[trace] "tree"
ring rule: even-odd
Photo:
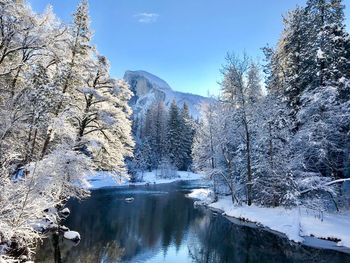
[[[168,143],[167,148],[168,146],[168,154],[169,158],[173,165],[174,165],[178,168],[182,167],[181,166],[181,162],[183,155],[181,141],[182,143],[181,121],[178,107],[175,100],[173,100],[170,107],[169,111],[168,124],[167,139]]]
[[[164,158],[166,154],[167,149],[166,151],[167,122],[167,111],[166,109],[163,101],[160,101],[160,102],[156,104],[154,116],[155,117],[153,131],[154,136],[153,143],[155,147],[157,154],[157,158],[158,164]]]
[[[284,20],[285,28],[282,34],[282,38],[279,43],[280,43],[278,53],[279,64],[283,65],[283,75],[284,79],[282,89],[284,89],[289,105],[292,109],[291,113],[293,117],[296,115],[300,108],[300,101],[302,93],[310,82],[312,78],[312,74],[309,69],[310,65],[314,64],[312,55],[310,53],[308,48],[309,34],[309,30],[307,22],[307,16],[305,10],[301,8],[297,8],[289,13]],[[295,123],[296,127],[299,124]]]
[[[282,36],[277,53],[274,57],[275,61],[270,61],[269,65],[282,65],[285,78],[284,85],[284,90],[281,94],[285,96],[291,108],[293,135],[290,141],[291,153],[290,169],[293,173],[293,177],[297,180],[298,186],[302,192],[307,185],[322,184],[327,181],[343,177],[345,156],[344,139],[348,131],[348,126],[343,124],[344,118],[347,114],[344,106],[347,102],[347,85],[349,77],[349,55],[348,51],[349,39],[348,35],[344,30],[344,18],[342,1],[334,0],[308,0],[305,8],[298,8],[290,13],[285,22],[285,29]],[[333,190],[326,192],[325,196],[319,198],[321,204],[326,198],[338,195],[334,185]]]
[[[256,112],[253,123],[254,129],[257,131],[253,149],[254,160],[252,165],[256,177],[254,186],[255,190],[255,198],[261,204],[267,206],[278,206],[282,205],[287,206],[295,205],[297,203],[298,195],[296,179],[290,170],[289,163],[289,158],[291,154],[290,147],[290,141],[292,136],[291,125],[292,121],[290,111],[280,94],[277,92],[271,92],[260,101],[256,108]]]
[[[181,144],[182,148],[181,150],[182,154],[181,167],[180,169],[185,171],[188,170],[192,162],[191,153],[193,141],[194,130],[193,126],[193,122],[190,116],[188,107],[186,103],[184,103],[180,115],[182,128],[181,129],[182,134],[181,138],[182,140]]]
[[[124,162],[124,158],[132,155],[132,149],[134,144],[131,135],[131,123],[130,119],[131,111],[127,101],[131,98],[131,93],[128,86],[124,81],[120,81],[110,78],[109,73],[109,64],[106,58],[102,56],[97,56],[95,61],[85,70],[90,73],[86,81],[86,86],[76,90],[75,101],[75,112],[72,113],[73,124],[77,130],[77,137],[75,147],[93,159],[99,169],[111,171],[118,173],[125,172]]]
[[[260,81],[257,81],[258,77],[255,65],[251,63],[249,58],[245,54],[242,58],[236,57],[238,56],[228,54],[226,58],[226,65],[223,67],[222,72],[224,78],[221,84],[222,88],[222,99],[231,109],[237,117],[237,125],[243,128],[241,135],[244,143],[246,160],[246,170],[247,202],[251,206],[253,197],[252,192],[253,179],[252,162],[252,131],[250,125],[252,116],[254,101],[258,101],[259,97],[253,97],[261,93]]]
[[[47,229],[59,230],[59,210],[70,197],[84,198],[88,195],[86,177],[93,169],[107,169],[119,174],[125,173],[124,157],[131,157],[133,145],[131,134],[130,108],[128,104],[131,94],[129,87],[124,81],[112,79],[109,75],[109,67],[107,59],[97,54],[89,43],[91,35],[89,28],[87,1],[82,1],[75,14],[73,26],[69,27],[59,22],[49,7],[44,14],[35,14],[26,2],[9,0],[0,2],[0,116],[1,120],[0,135],[0,261],[10,262],[19,261],[10,257],[12,250],[21,251],[21,260],[29,260],[34,252],[36,243]],[[42,224],[43,218],[47,224]]]
[[[59,66],[59,70],[55,84],[60,86],[63,97],[59,105],[56,109],[56,115],[59,115],[63,111],[65,107],[70,107],[69,102],[64,95],[68,94],[68,96],[74,94],[74,92],[84,84],[84,79],[86,79],[85,70],[91,56],[92,46],[90,45],[91,35],[89,23],[88,4],[86,0],[82,0],[79,4],[75,13],[73,14],[74,20],[73,26],[69,29],[70,33],[68,40],[66,44],[69,52],[65,60],[62,61]],[[44,156],[49,146],[50,140],[54,132],[51,127],[48,128],[46,137],[41,152],[41,156]]]

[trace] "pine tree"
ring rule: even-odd
[[[317,63],[315,64],[317,77],[316,79],[315,86],[323,86],[331,84],[336,84],[341,77],[349,76],[347,70],[349,66],[349,54],[346,47],[349,46],[349,40],[348,35],[345,31],[344,18],[344,6],[340,0],[308,0],[306,10],[309,15],[310,22],[313,26],[313,34],[311,34],[310,41],[314,41],[312,50],[315,56]]]
[[[154,110],[154,116],[153,137],[153,143],[156,154],[156,157],[157,165],[159,165],[160,161],[165,157],[166,153],[166,132],[167,112],[163,101],[161,101],[155,105]]]
[[[181,127],[182,134],[181,138],[182,140],[181,144],[182,148],[181,150],[182,156],[182,164],[180,169],[185,171],[188,170],[192,162],[191,153],[191,152],[193,141],[194,132],[193,127],[193,122],[191,118],[189,113],[189,109],[186,103],[184,103],[182,108],[180,117],[181,119],[181,123],[182,129]]]
[[[313,61],[314,59],[310,53],[308,48],[309,32],[307,21],[307,16],[305,10],[301,8],[297,8],[289,13],[287,17],[284,21],[285,27],[279,46],[279,64],[282,65],[284,90],[290,107],[292,108],[292,116],[296,115],[300,108],[300,100],[303,92],[307,87],[308,83],[310,83],[313,78],[312,74],[309,69],[309,66],[314,64]],[[294,124],[296,127],[298,124]]]
[[[167,140],[168,156],[173,165],[174,165],[179,169],[181,168],[182,162],[182,146],[181,144],[182,140],[181,121],[178,107],[175,100],[173,100],[170,107],[169,112],[168,123]]]

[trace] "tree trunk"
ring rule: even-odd
[[[244,118],[244,124],[246,137],[246,141],[247,159],[247,202],[249,207],[252,203],[252,178],[251,159],[251,148],[250,135],[249,133],[247,121],[245,117]]]

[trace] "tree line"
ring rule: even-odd
[[[276,47],[264,47],[265,61],[263,69],[265,75],[265,87],[263,88],[259,66],[247,55],[228,54],[222,70],[221,94],[216,103],[203,105],[201,123],[196,132],[193,148],[194,169],[207,173],[213,179],[215,191],[219,193],[230,193],[234,203],[260,204],[270,206],[305,204],[317,209],[337,210],[349,205],[349,198],[344,193],[344,183],[350,176],[350,39],[344,23],[344,5],[342,0],[308,0],[305,7],[298,7],[287,14],[284,19],[284,28]]]
[[[1,0],[0,5],[0,185],[0,261],[5,261],[18,256],[24,261],[30,258],[34,250],[36,242],[42,237],[42,232],[48,225],[57,230],[57,222],[59,218],[58,208],[70,197],[83,197],[89,195],[85,188],[87,174],[94,170],[110,170],[116,177],[127,173],[124,157],[132,156],[134,142],[131,133],[131,111],[128,102],[132,95],[128,85],[122,80],[115,79],[110,76],[108,59],[100,54],[92,44],[87,0],[81,1],[73,15],[73,21],[68,24],[62,23],[55,15],[50,7],[42,14],[34,13],[26,1],[10,0]]]
[[[194,134],[194,128],[195,120],[191,117],[188,106],[185,102],[180,109],[174,99],[168,110],[163,101],[154,102],[149,108],[146,113],[135,120],[134,125],[134,131],[136,143],[134,158],[130,164],[130,172],[136,176],[137,172],[150,171],[157,169],[166,170],[159,175],[167,177],[173,176],[172,171],[181,170],[186,171],[191,169],[192,161],[191,151]]]

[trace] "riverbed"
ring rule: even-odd
[[[72,230],[79,231],[82,241],[77,245],[60,237],[57,244],[51,236],[38,248],[36,262],[92,263],[99,262],[111,263],[116,262],[146,262],[150,263],[167,262],[216,262],[264,262],[333,262],[350,262],[350,254],[329,250],[312,248],[296,244],[284,238],[260,229],[232,223],[228,219],[205,208],[193,206],[194,201],[185,196],[191,189],[204,187],[205,183],[201,181],[190,181],[159,185],[121,187],[102,189],[93,191],[91,197],[82,201],[72,200],[67,204],[72,213],[63,223]],[[131,197],[133,201],[126,202],[125,199]]]

